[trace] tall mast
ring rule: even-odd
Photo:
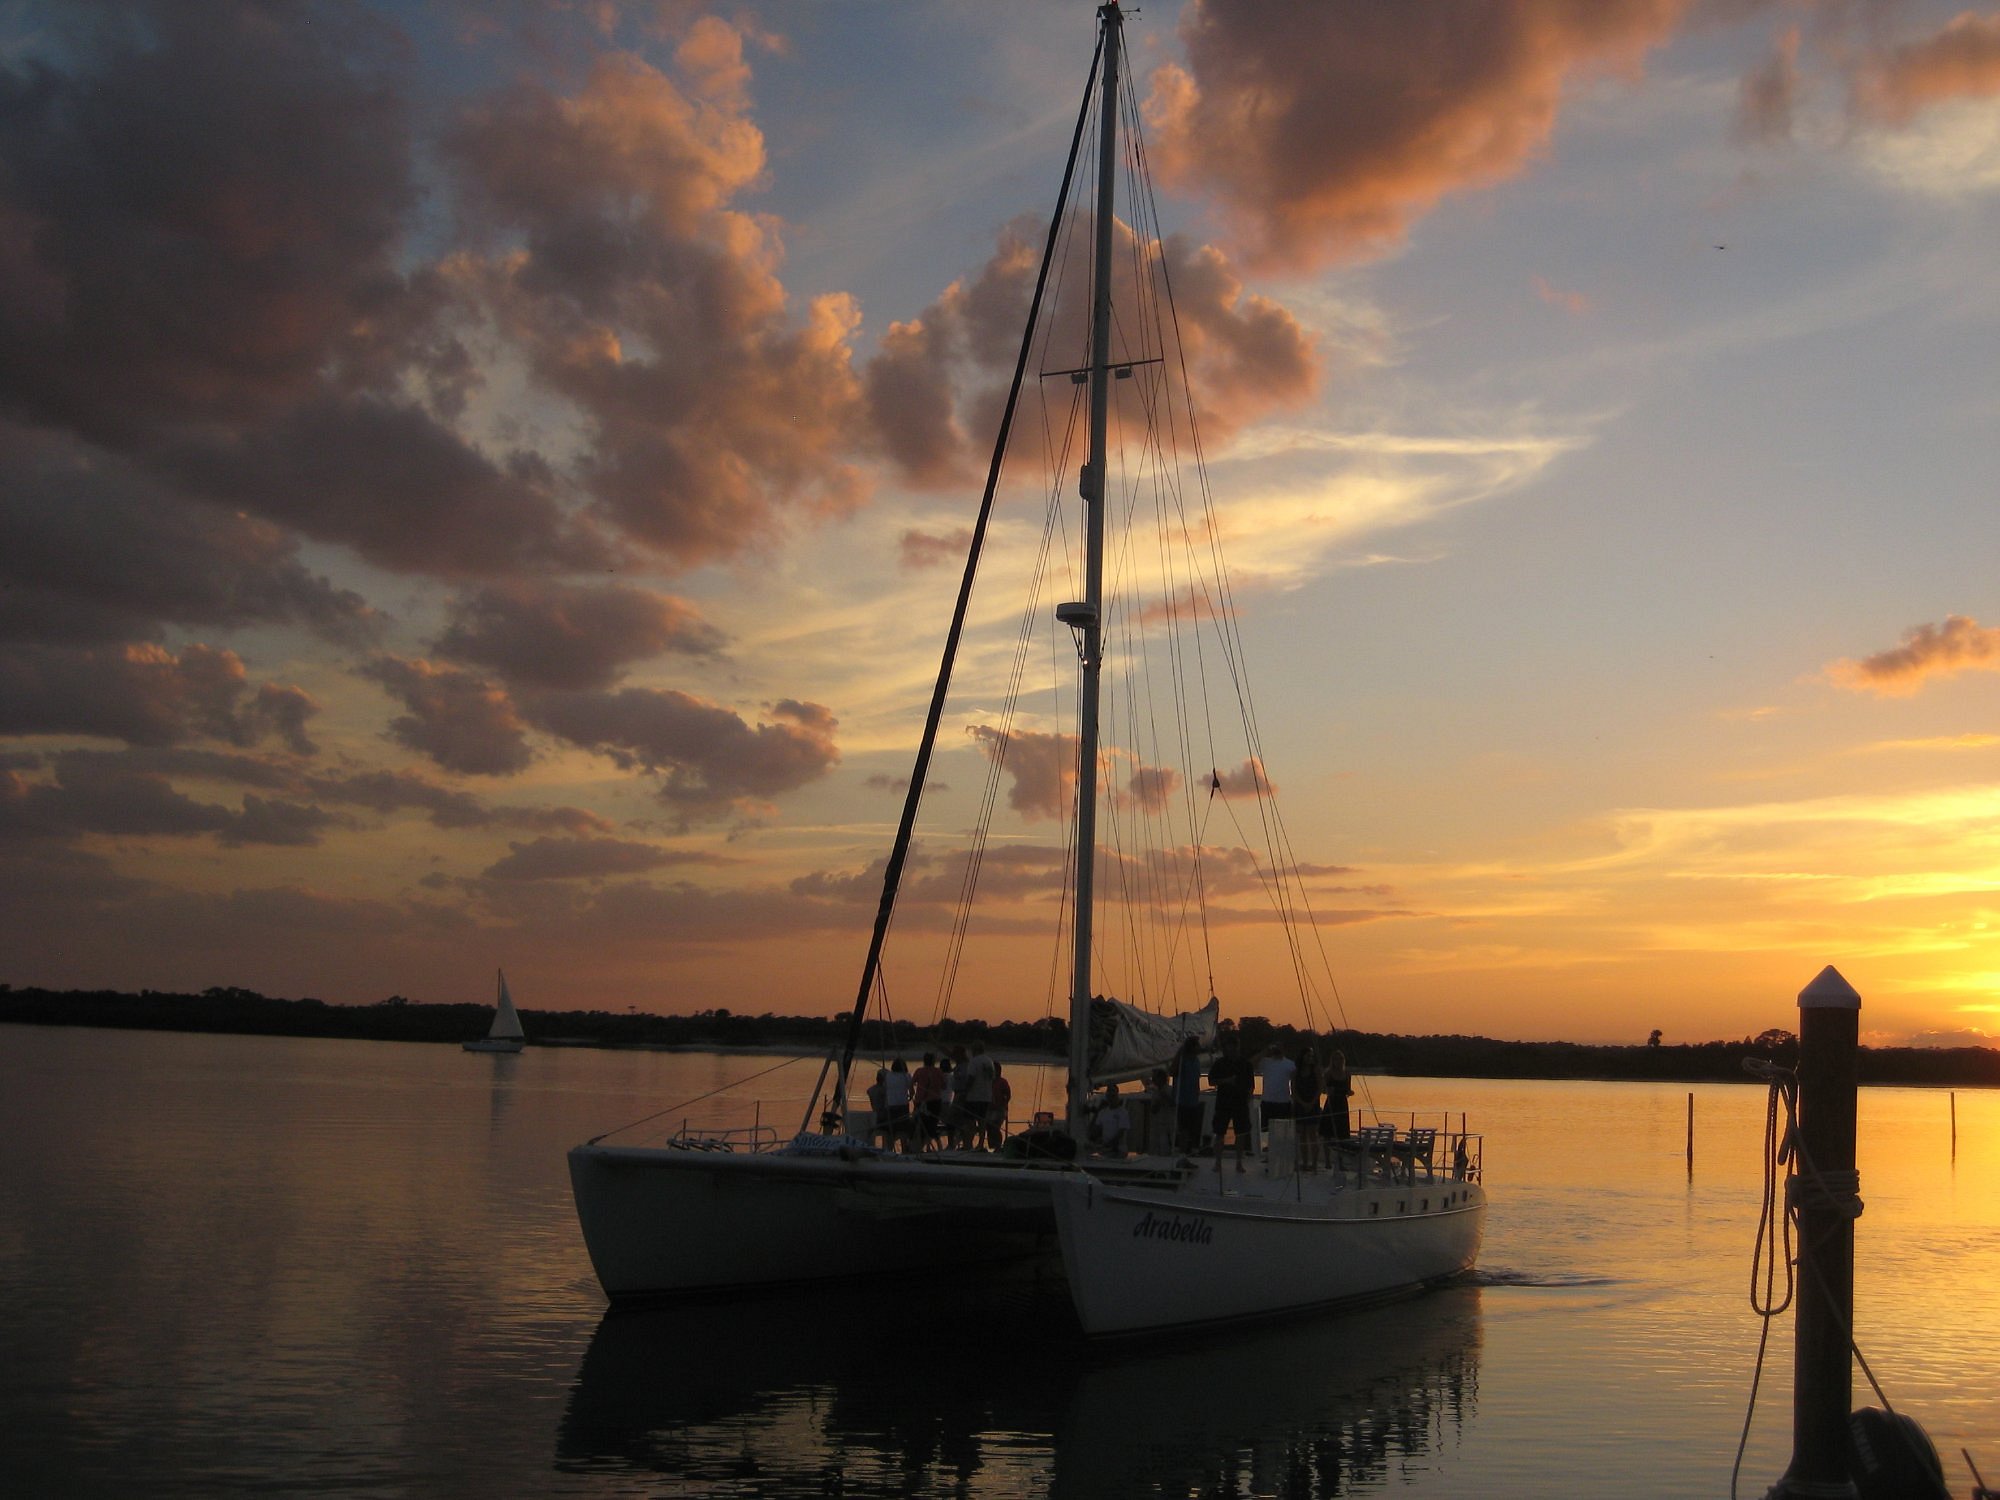
[[[1079,486],[1087,517],[1085,609],[1066,611],[1066,618],[1078,632],[1081,669],[1078,760],[1074,949],[1071,996],[1068,1123],[1072,1135],[1080,1135],[1085,1115],[1090,1008],[1099,739],[1099,706],[1102,659],[1102,596],[1110,355],[1112,260],[1116,177],[1118,161],[1116,130],[1123,17],[1115,0],[1100,6],[1101,108],[1093,277],[1091,345],[1088,369],[1090,448]]]
[[[996,439],[957,598],[900,823],[886,868],[871,939],[845,1037],[833,1091],[833,1114],[844,1121],[848,1083],[884,947],[940,727],[950,682],[1023,384],[1091,110],[1091,98],[1102,53],[1102,38],[1080,104],[1029,308],[1027,320]],[[808,1129],[818,1099],[818,1085],[799,1128]]]

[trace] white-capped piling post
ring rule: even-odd
[[[1794,1447],[1791,1464],[1772,1495],[1787,1497],[1854,1497],[1858,1493],[1846,1470],[1845,1451],[1852,1396],[1853,1226],[1860,1209],[1855,1163],[1859,994],[1829,965],[1799,995],[1799,1164],[1791,1183],[1797,1208],[1799,1277],[1795,1314]]]

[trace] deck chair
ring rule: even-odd
[[[1409,1133],[1403,1152],[1408,1168],[1410,1182],[1414,1183],[1416,1166],[1422,1165],[1427,1180],[1435,1180],[1434,1150],[1435,1152],[1436,1129],[1413,1129]]]

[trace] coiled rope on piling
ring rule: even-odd
[[[1802,1206],[1826,1207],[1852,1220],[1862,1214],[1858,1170],[1822,1171],[1813,1163],[1799,1134],[1797,1116],[1797,1073],[1756,1059],[1745,1058],[1744,1070],[1769,1082],[1763,1156],[1763,1189],[1751,1271],[1750,1304],[1762,1323],[1745,1418],[1731,1475],[1730,1500],[1736,1500],[1738,1480],[1757,1401],[1772,1320],[1790,1308],[1797,1292],[1797,1216]],[[1885,1414],[1893,1420],[1897,1413],[1855,1339],[1851,1319],[1843,1316],[1831,1287],[1813,1266],[1812,1282],[1832,1311],[1849,1350]],[[1781,1207],[1776,1185],[1782,1172],[1786,1184]],[[1777,1296],[1782,1247],[1783,1296]]]
[[[1794,1072],[1754,1059],[1744,1059],[1745,1070],[1765,1078],[1769,1085],[1762,1159],[1763,1187],[1750,1276],[1749,1304],[1760,1319],[1760,1335],[1746,1412],[1731,1475],[1730,1500],[1735,1500],[1738,1481],[1757,1402],[1772,1320],[1791,1308],[1796,1292],[1795,1210],[1792,1169],[1797,1147],[1796,1112],[1797,1080]],[[1787,1185],[1782,1199],[1776,1187],[1782,1173]],[[1781,1266],[1784,1294],[1776,1295]],[[1778,1128],[1781,1112],[1785,1128]]]

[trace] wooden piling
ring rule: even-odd
[[[1795,1311],[1794,1449],[1789,1469],[1771,1494],[1786,1497],[1856,1497],[1844,1458],[1852,1397],[1853,1223],[1860,1210],[1855,1161],[1859,996],[1830,965],[1799,993],[1798,1160],[1787,1188],[1797,1211],[1799,1278]]]
[[[1694,1161],[1694,1095],[1691,1090],[1687,1097],[1686,1164],[1688,1180],[1692,1182]]]
[[[1953,1090],[1950,1095],[1951,1151],[1951,1159],[1955,1164],[1956,1156],[1957,1137],[1956,1118],[1956,1094]]]

